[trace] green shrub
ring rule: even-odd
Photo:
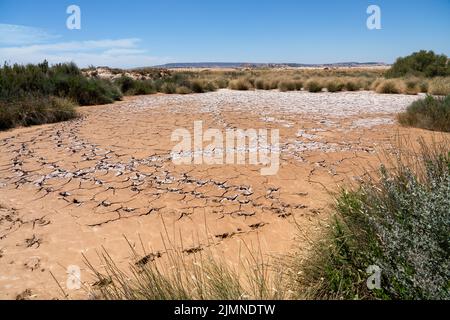
[[[9,129],[18,126],[28,126],[69,120],[76,117],[75,104],[67,99],[50,96],[45,96],[29,94],[19,98],[16,100],[5,101],[0,99],[0,130]]]
[[[335,78],[332,79],[328,81],[327,80],[326,87],[328,92],[336,92],[341,91],[345,88],[345,84],[340,81],[339,79]]]
[[[178,94],[188,94],[192,93],[192,90],[189,88],[185,86],[180,86],[182,87],[177,87],[176,92]]]
[[[421,141],[421,151],[411,157],[411,149],[406,153],[400,152],[396,163],[389,163],[390,169],[382,165],[378,176],[372,177],[368,175],[359,187],[341,192],[337,200],[336,210],[338,214],[325,241],[319,242],[311,257],[303,263],[304,268],[298,278],[311,299],[448,299],[450,295],[449,281],[450,277],[449,235],[450,227],[450,146],[448,141],[428,145]],[[381,273],[381,288],[369,291],[366,284],[368,277],[365,270],[372,265],[379,266]]]
[[[115,83],[119,88],[123,94],[129,94],[130,92],[134,92],[134,90],[136,86],[137,81],[127,76],[121,76],[121,77],[115,80]]]
[[[89,105],[110,103],[121,98],[120,91],[111,82],[95,78],[89,79],[83,75],[76,65],[72,63],[64,64],[57,64],[50,67],[45,60],[43,63],[35,65],[30,64],[25,66],[16,64],[11,66],[5,64],[0,70],[0,98],[6,100],[12,99],[16,101],[22,96],[32,93],[36,95],[49,96],[55,96],[63,98],[67,98],[82,105]]]
[[[139,81],[135,81],[134,88],[127,92],[126,94],[129,95],[145,95],[152,94],[156,93],[156,89],[152,80],[137,80]]]
[[[241,79],[237,79],[230,81],[229,86],[230,89],[235,90],[239,90],[243,91],[248,90],[252,90],[253,88],[253,87],[249,80],[244,78],[239,78]]]
[[[398,117],[399,122],[404,125],[422,128],[430,130],[450,132],[450,95],[444,98],[442,97],[434,98],[432,95],[425,98],[414,102],[407,108],[406,112],[399,114]]]
[[[307,81],[305,85],[305,89],[310,92],[315,92],[313,93],[321,92],[323,87],[321,83],[317,80],[316,80],[310,79],[312,80]]]
[[[255,88],[259,90],[264,90],[266,89],[266,85],[264,79],[256,79],[255,82]]]
[[[280,81],[278,84],[278,88],[281,92],[294,91],[296,90],[296,83],[292,81]]]
[[[303,89],[303,81],[301,80],[297,80],[299,79],[295,80],[294,81],[295,90],[300,91]]]
[[[176,85],[174,83],[166,82],[167,83],[163,83],[163,85],[161,87],[160,92],[168,94],[172,94],[176,93],[176,89],[177,89]]]
[[[437,55],[432,51],[428,51],[422,50],[414,53],[409,56],[398,58],[391,68],[386,73],[386,78],[392,78],[408,76],[423,76],[427,77],[446,76],[450,76],[450,64],[448,64],[448,59],[446,55]]]
[[[81,105],[94,105],[111,103],[115,101],[120,99],[122,95],[116,87],[108,81],[103,80],[99,79],[86,79],[81,77],[77,78],[72,78],[67,81],[69,87],[68,92],[62,95],[57,96],[67,97],[77,102]]]
[[[419,91],[422,93],[428,93],[429,89],[429,85],[428,81],[424,80],[421,80],[419,83]]]
[[[217,88],[214,82],[210,81],[204,81],[203,83],[203,87],[205,92],[211,92],[217,90]]]
[[[229,83],[229,80],[223,77],[221,77],[219,78],[214,80],[214,87],[221,89],[227,88]]]
[[[345,89],[348,91],[357,91],[361,89],[361,87],[359,83],[357,81],[353,80],[347,80],[345,83]]]

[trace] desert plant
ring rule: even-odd
[[[235,90],[239,90],[243,91],[248,90],[252,90],[253,88],[253,87],[249,80],[245,78],[241,78],[237,79],[230,81],[229,86],[230,89]]]
[[[345,88],[345,84],[342,82],[337,78],[332,78],[326,82],[326,87],[328,92],[337,92],[341,91]]]
[[[0,131],[18,126],[26,126],[37,125],[47,123],[51,123],[68,120],[76,117],[75,104],[67,99],[50,96],[46,96],[33,94],[30,93],[15,100],[11,100],[5,101],[0,99]]]
[[[391,68],[386,73],[386,77],[391,78],[410,76],[423,76],[427,77],[446,76],[450,76],[450,66],[448,63],[448,59],[446,55],[437,55],[432,51],[421,50],[406,57],[398,58]]]
[[[255,88],[259,90],[264,90],[266,89],[266,85],[264,79],[259,78],[255,80]]]
[[[421,93],[428,93],[429,89],[429,85],[428,81],[424,80],[421,80],[419,83],[419,89]]]
[[[406,111],[398,115],[398,119],[401,124],[408,126],[412,126],[430,130],[450,132],[450,95],[444,98],[442,97],[434,98],[432,95],[425,98],[414,102],[408,107]]]
[[[303,80],[297,79],[292,82],[294,82],[295,90],[300,91],[303,89]]]
[[[379,83],[376,87],[376,89],[375,89],[377,93],[392,94],[399,94],[404,92],[405,90],[404,84],[402,80],[396,79],[387,79],[389,80],[384,80]]]
[[[281,92],[294,91],[296,90],[296,83],[292,81],[280,81],[278,85],[278,88]]]
[[[430,80],[429,89],[429,93],[435,95],[446,95],[450,94],[450,77],[437,77],[437,78]]]
[[[170,82],[166,82],[164,83],[163,83],[160,89],[160,92],[168,94],[172,94],[176,93],[176,90],[177,88],[175,84]]]
[[[410,78],[405,80],[405,93],[408,94],[414,95],[419,93],[421,91],[419,85],[419,79],[415,78]]]
[[[305,85],[305,89],[309,91],[314,93],[321,92],[323,87],[320,81],[319,80],[311,79],[312,80],[308,80]]]
[[[35,65],[30,64],[25,66],[16,64],[11,66],[5,64],[0,70],[0,98],[5,100],[12,99],[16,101],[22,96],[32,93],[36,95],[47,96],[55,96],[63,98],[67,98],[82,105],[88,105],[109,103],[122,98],[118,88],[108,81],[95,78],[90,79],[84,76],[75,64],[71,63],[67,64],[57,64],[50,67],[45,60],[43,63]]]
[[[176,88],[176,93],[179,94],[188,94],[192,93],[192,91],[189,87],[183,86],[181,86]]]
[[[310,258],[303,262],[302,273],[298,273],[297,279],[309,298],[354,299],[448,299],[450,295],[448,281],[450,277],[449,260],[450,239],[448,235],[450,231],[450,146],[448,140],[428,144],[421,140],[419,151],[415,153],[400,151],[393,162],[381,167],[378,175],[367,174],[360,186],[342,191],[337,199],[336,209],[338,214],[325,239],[318,243]],[[366,285],[367,275],[365,271],[371,265],[377,265],[381,271],[381,288],[369,291]]]

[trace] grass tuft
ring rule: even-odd
[[[308,80],[305,85],[305,88],[307,91],[315,93],[320,92],[322,91],[323,87],[322,83],[318,80],[314,79],[310,79],[312,80]]]

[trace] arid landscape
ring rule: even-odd
[[[328,304],[327,300],[367,301],[450,300],[450,17],[449,0],[417,1],[253,1],[123,1],[78,0],[70,3],[52,1],[0,0],[0,302],[12,305],[11,313],[20,317],[23,310],[48,315],[47,304],[33,302],[52,299],[50,313],[61,317],[94,315],[85,306],[102,305],[101,315],[140,312],[156,319],[201,319],[238,318],[285,319],[309,310],[318,317],[323,310],[363,316],[376,305],[363,305],[363,312],[353,312],[355,304]],[[413,313],[413,306],[425,310],[422,304],[400,304]]]
[[[122,268],[134,262],[124,235],[139,252],[142,243],[152,255],[152,259],[163,259],[167,248],[162,239],[168,236],[188,256],[207,249],[236,265],[246,253],[246,247],[259,248],[265,256],[287,254],[296,246],[307,252],[331,216],[334,193],[342,186],[358,182],[362,173],[370,167],[378,168],[381,150],[389,151],[399,136],[433,135],[423,130],[400,127],[395,117],[421,95],[381,94],[368,91],[326,93],[263,91],[237,91],[222,89],[204,94],[133,96],[112,104],[79,108],[80,117],[66,122],[9,130],[0,134],[0,299],[13,299],[22,296],[33,299],[64,298],[57,282],[65,288],[68,266],[81,266],[81,282],[90,288],[94,281],[82,258],[83,253],[93,264],[98,263],[97,253],[103,246]],[[280,130],[280,169],[275,176],[262,176],[258,165],[174,165],[171,159],[171,133],[178,128],[192,129],[194,121],[202,120],[206,128],[226,129],[231,128],[276,128]],[[84,288],[65,292],[72,298],[89,299],[89,292]]]

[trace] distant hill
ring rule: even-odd
[[[365,62],[361,63],[357,62],[347,62],[324,64],[312,64],[290,63],[254,63],[236,62],[238,63],[230,62],[201,62],[197,63],[170,63],[154,67],[165,68],[265,68],[269,67],[273,68],[294,67],[327,67],[331,68],[336,67],[357,67],[380,66],[388,66],[388,64],[377,62]]]

